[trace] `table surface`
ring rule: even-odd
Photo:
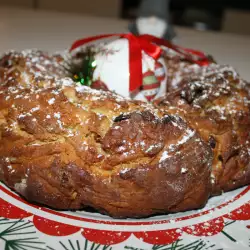
[[[97,34],[104,33],[127,32],[128,21],[108,18],[102,18],[90,16],[84,16],[45,11],[38,11],[26,9],[20,9],[0,7],[0,32],[1,36],[0,45],[0,53],[13,49],[20,50],[28,48],[37,48],[50,51],[59,51],[69,47],[74,40],[87,36]],[[243,78],[250,81],[250,36],[242,36],[238,35],[212,32],[203,32],[177,27],[178,39],[178,43],[183,46],[202,50],[214,56],[217,61],[222,64],[230,64],[236,68]]]

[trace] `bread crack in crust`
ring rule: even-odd
[[[179,212],[203,207],[212,193],[222,189],[222,184],[215,186],[211,178],[211,174],[217,176],[214,166],[218,163],[230,162],[234,155],[241,159],[241,168],[247,170],[245,165],[247,148],[242,146],[246,141],[245,137],[249,123],[245,115],[249,111],[247,107],[236,113],[232,120],[224,119],[222,124],[217,122],[213,104],[217,99],[219,105],[220,99],[209,98],[209,102],[202,100],[203,91],[210,91],[210,85],[205,84],[200,90],[196,83],[191,83],[174,95],[158,102],[155,106],[137,101],[129,101],[118,95],[107,91],[95,90],[75,83],[70,79],[64,65],[64,58],[59,55],[52,56],[40,51],[25,51],[20,53],[11,52],[0,58],[0,180],[31,202],[35,202],[57,209],[80,209],[91,207],[102,213],[117,217],[143,217],[161,213]],[[226,96],[225,117],[228,117],[227,106],[237,102],[232,100],[226,86],[222,94]],[[203,105],[199,114],[198,125],[191,119],[196,105]],[[234,186],[245,184],[250,179],[244,175],[247,181],[243,181],[242,177],[236,177],[241,181]],[[221,175],[224,179],[233,176],[229,170]],[[220,155],[216,161],[214,156],[218,147]],[[182,103],[186,108],[180,107],[178,102]],[[206,125],[198,127],[203,121]],[[205,119],[209,115],[214,119]],[[224,103],[224,97],[220,101]]]

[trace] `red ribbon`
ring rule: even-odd
[[[210,64],[210,61],[204,53],[199,51],[183,48],[179,46],[175,45],[168,41],[149,35],[144,35],[136,36],[130,33],[126,34],[111,34],[99,35],[86,38],[78,40],[74,42],[70,49],[70,52],[86,44],[102,39],[116,37],[128,39],[129,45],[129,62],[130,78],[129,91],[132,92],[136,90],[142,86],[142,50],[151,57],[158,61],[161,55],[163,50],[160,46],[164,46],[173,50],[184,56],[188,60],[193,63],[203,66]]]

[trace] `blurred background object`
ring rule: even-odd
[[[225,32],[247,35],[250,35],[250,10],[230,9],[228,9],[225,13],[224,18],[222,24],[222,30]],[[245,1],[248,2],[250,5],[250,1],[249,0]]]
[[[170,28],[164,36],[170,38],[174,36],[173,29],[171,32],[171,26],[170,21],[171,19],[174,25],[189,27],[199,30],[214,30],[216,31],[250,35],[250,7],[250,0],[163,0],[161,13],[165,13],[164,19],[166,18]],[[0,0],[0,8],[5,5],[18,7],[38,9],[84,14],[93,15],[104,17],[112,17],[125,19],[131,21],[135,20],[140,13],[141,0],[70,0],[72,1],[64,0]],[[157,9],[157,2],[162,0],[150,0],[155,3],[152,10]]]
[[[122,0],[103,0],[105,1],[99,0],[69,0],[71,1],[65,0],[0,0],[0,9],[2,4],[2,6],[26,7],[31,8],[45,10],[49,10],[63,12],[67,12],[81,14],[96,15],[104,17],[115,17],[119,18],[121,14]]]
[[[31,0],[0,0],[0,5],[2,5],[2,6],[6,5],[7,6],[22,7],[26,7],[30,8],[34,7],[34,3],[37,1]],[[1,9],[1,6],[0,7]]]
[[[190,27],[199,30],[213,30],[223,32],[235,33],[240,34],[250,34],[250,26],[246,24],[250,23],[250,0],[171,0],[170,3],[169,10],[171,15],[170,17],[174,24],[180,26]],[[122,18],[130,20],[136,18],[140,4],[141,0],[122,0],[122,12],[121,14]]]
[[[121,5],[121,1],[119,0],[69,0],[71,1],[65,0],[36,0],[40,3],[38,3],[39,8],[43,9],[61,11],[68,12],[72,12],[92,15],[96,15],[106,17],[119,17],[120,15]]]
[[[33,48],[37,48],[51,52],[60,51],[68,47],[77,39],[93,35],[108,33],[123,33],[128,31],[128,23],[135,20],[140,2],[136,0],[73,0],[69,1],[65,0],[0,0],[0,32],[1,36],[0,49],[0,54],[11,49],[20,50]],[[227,4],[232,0],[226,0],[228,1],[223,8],[217,8],[218,2],[226,2],[223,0],[192,0],[193,3],[198,3],[198,5],[192,5],[190,0],[171,0],[170,5],[170,12],[174,25],[174,29],[178,36],[178,44],[185,47],[203,51],[214,56],[217,62],[234,66],[245,79],[250,80],[249,62],[250,54],[250,34],[249,27],[250,10],[248,1],[236,0],[233,4],[238,4],[243,9],[231,7]],[[210,3],[207,7],[200,8],[201,4],[206,2]],[[190,2],[189,6],[186,2]],[[203,15],[204,12],[208,13]]]

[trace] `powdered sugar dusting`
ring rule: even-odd
[[[164,150],[160,159],[159,162],[160,163],[171,157],[169,154],[170,152],[174,152],[180,145],[184,144],[190,140],[195,134],[195,131],[190,129],[187,129],[185,134],[182,137],[176,144],[172,144],[167,147],[168,148]]]
[[[58,111],[57,113],[54,113],[54,117],[58,119],[62,118],[61,117],[61,115]]]
[[[55,103],[55,98],[50,98],[52,99],[48,100],[49,105],[51,105]]]

